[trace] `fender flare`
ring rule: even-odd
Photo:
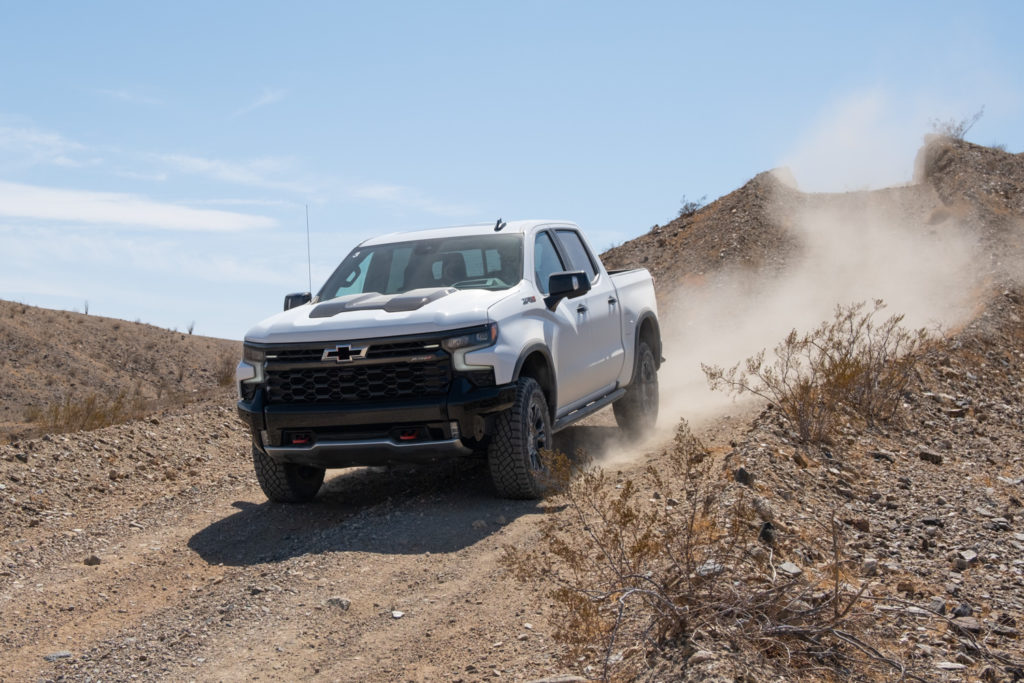
[[[536,342],[523,349],[516,362],[512,378],[514,382],[518,382],[524,365],[528,357],[536,353],[540,353],[544,358],[550,373],[550,385],[547,389],[549,394],[548,400],[549,408],[553,416],[557,402],[557,386],[555,378],[555,366],[548,346],[540,342]]]
[[[634,366],[630,379],[631,384],[633,379],[632,374],[635,373],[637,355],[635,350],[639,347],[641,331],[645,324],[651,324],[653,328],[653,333],[654,337],[652,350],[657,368],[660,369],[663,358],[662,357],[663,345],[660,330],[660,325],[656,315],[653,311],[648,310],[640,315],[635,326],[633,345],[634,353]]]

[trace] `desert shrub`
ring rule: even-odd
[[[701,197],[697,200],[687,200],[686,196],[684,195],[681,200],[681,206],[678,212],[678,217],[683,218],[687,218],[692,216],[704,206],[706,198],[706,195]]]
[[[238,363],[238,358],[232,354],[223,354],[220,359],[215,372],[215,377],[219,386],[224,387],[228,387],[234,385],[236,367]]]
[[[938,135],[951,138],[955,140],[963,140],[967,132],[982,118],[984,111],[984,105],[973,116],[960,119],[950,119],[942,120],[933,118],[930,122],[933,132]]]
[[[779,408],[804,442],[829,442],[844,406],[854,411],[870,424],[890,420],[896,415],[927,336],[925,329],[908,330],[902,326],[903,315],[894,315],[879,323],[875,316],[886,306],[878,299],[869,310],[865,303],[837,307],[833,319],[802,335],[794,329],[774,350],[774,360],[766,361],[764,350],[728,369],[701,364],[710,387],[737,395],[749,393],[767,400]]]
[[[745,487],[729,487],[714,475],[710,453],[682,421],[662,471],[650,467],[635,478],[617,479],[603,470],[591,469],[579,474],[554,502],[565,502],[543,522],[540,541],[533,549],[505,547],[504,564],[519,581],[544,583],[558,610],[554,638],[565,646],[565,662],[578,665],[586,676],[603,680],[633,680],[639,677],[672,678],[671,672],[653,671],[671,659],[685,660],[709,637],[725,643],[754,669],[799,672],[803,669],[812,680],[825,677],[819,672],[841,668],[856,659],[862,666],[900,669],[856,635],[871,623],[863,618],[862,592],[847,580],[838,524],[830,524],[831,546],[821,550],[822,564],[793,577],[776,570],[782,551],[767,532],[771,526]]]

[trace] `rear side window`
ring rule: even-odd
[[[560,242],[567,253],[573,270],[581,270],[586,272],[591,282],[595,280],[598,270],[593,259],[577,231],[564,229],[556,231]]]
[[[535,237],[534,260],[534,271],[538,289],[545,294],[549,294],[549,279],[551,274],[565,271],[565,268],[550,236],[547,232],[542,232]]]

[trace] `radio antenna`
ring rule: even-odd
[[[310,241],[309,218],[308,204],[305,205],[306,227],[307,249],[307,267],[309,291],[312,295],[311,276],[311,260]]]

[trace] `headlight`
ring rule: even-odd
[[[243,348],[243,360],[252,365],[262,364],[265,360],[266,354],[265,350],[246,345]]]
[[[442,347],[451,352],[459,350],[464,351],[473,350],[486,347],[492,345],[496,342],[498,334],[498,328],[497,323],[491,323],[472,332],[457,336],[448,338],[442,341]]]

